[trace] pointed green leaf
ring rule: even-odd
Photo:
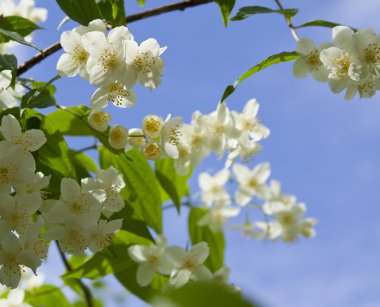
[[[44,51],[35,45],[26,41],[23,36],[19,34],[16,32],[10,31],[0,28],[0,40],[5,41],[3,40],[7,41],[12,40],[27,46],[29,46],[37,50],[42,53]]]
[[[322,20],[312,20],[314,21],[307,22],[303,24],[296,26],[295,27],[295,28],[299,28],[306,27],[315,26],[331,28],[335,27],[340,25],[340,24],[333,22]]]
[[[174,203],[179,213],[182,200],[182,198],[189,195],[189,188],[187,182],[191,175],[190,171],[188,175],[183,176],[179,176],[176,171],[174,167],[174,163],[173,159],[160,159],[155,161],[155,172],[161,186],[164,190],[170,197]]]
[[[233,85],[228,85],[225,90],[222,97],[221,101],[223,101],[232,94],[235,90],[238,84],[239,84],[253,75],[262,70],[270,66],[283,62],[287,62],[292,61],[300,57],[298,53],[294,51],[295,52],[284,52],[277,54],[271,56],[266,59],[258,64],[252,67],[243,74],[235,81]]]
[[[221,13],[222,15],[224,26],[227,27],[230,14],[233,9],[235,4],[235,0],[214,0],[218,5]]]
[[[102,19],[102,16],[98,6],[95,0],[56,0],[56,1],[62,10],[67,16],[81,24],[86,26],[93,20],[98,19]]]
[[[58,287],[51,285],[44,285],[32,291],[26,291],[25,296],[24,302],[32,305],[33,306],[56,307],[56,306],[65,307],[70,307],[71,305],[64,295],[62,291]]]
[[[125,25],[126,21],[125,19],[125,15],[124,0],[96,0],[97,4],[98,5],[103,18],[104,19],[109,23],[113,25],[114,26],[118,26]]]
[[[242,20],[257,14],[273,13],[277,13],[283,15],[288,18],[292,18],[293,17],[298,13],[298,9],[292,9],[276,10],[265,7],[259,6],[246,6],[248,7],[243,7],[239,9],[238,13],[232,19],[231,17],[231,21],[235,21]]]
[[[31,21],[25,18],[17,16],[8,16],[0,18],[0,29],[16,33],[22,37],[24,37],[30,34],[35,30],[40,28],[40,27]],[[0,43],[3,43],[7,42],[12,39],[12,38],[4,36],[5,35],[0,35]]]

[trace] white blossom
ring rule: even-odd
[[[212,176],[208,173],[204,172],[199,175],[198,182],[201,190],[202,196],[202,201],[208,206],[212,205],[215,202],[222,201],[226,201],[230,199],[229,195],[225,188],[225,186],[229,178],[230,174],[228,169],[223,169]]]

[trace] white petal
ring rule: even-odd
[[[69,200],[70,198],[79,196],[81,192],[81,189],[79,185],[75,180],[68,178],[63,178],[61,182],[61,197],[65,200]]]
[[[306,55],[313,51],[316,47],[315,43],[310,39],[306,38],[302,38],[298,41],[297,46],[297,52],[303,55]]]
[[[169,282],[176,288],[179,288],[186,284],[190,279],[191,275],[191,271],[187,270],[181,270],[177,271],[173,271],[173,273],[171,274]]]
[[[81,38],[81,36],[77,33],[73,31],[66,31],[62,33],[60,42],[64,51],[69,52],[70,52],[74,49],[79,45],[80,46],[82,45]]]
[[[59,75],[61,76],[72,77],[78,74],[79,68],[70,58],[69,54],[66,53],[62,55],[61,56],[58,61],[56,69],[57,69]]]
[[[91,108],[96,109],[105,108],[107,105],[108,107],[108,90],[104,88],[98,88],[94,93],[91,98]]]
[[[10,114],[5,116],[2,119],[1,131],[6,140],[10,141],[14,137],[18,137],[22,135],[21,127],[18,121],[13,115]]]
[[[309,74],[310,70],[307,64],[303,58],[298,58],[295,62],[293,66],[293,73],[295,77],[300,78],[304,78]]]
[[[109,48],[111,47],[109,42],[107,42],[106,38],[104,33],[93,31],[95,32],[90,32],[85,34],[82,36],[82,40],[83,46],[86,51],[90,53],[90,55],[94,57],[98,57],[103,53],[105,48]]]
[[[38,150],[41,146],[45,144],[47,140],[45,136],[43,131],[38,129],[32,129],[25,132],[24,137],[28,142],[28,150],[32,152]]]
[[[205,242],[200,242],[192,247],[189,253],[192,259],[196,261],[198,264],[202,264],[207,258],[209,255],[209,247],[207,243]]]
[[[155,272],[153,271],[151,267],[146,264],[142,264],[138,266],[137,273],[137,281],[139,285],[143,287],[149,285],[153,279],[154,277]]]

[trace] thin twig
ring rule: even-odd
[[[83,293],[88,307],[94,307],[92,295],[90,289],[79,279],[77,279],[77,281]],[[55,242],[61,258],[68,272],[72,272],[73,270],[64,253],[61,249],[57,240]]]
[[[77,154],[82,153],[86,151],[92,150],[96,150],[98,149],[98,145],[97,144],[93,144],[93,145],[88,146],[74,151],[73,154]]]
[[[165,13],[178,10],[184,10],[188,8],[208,3],[214,0],[188,0],[163,6],[132,15],[126,17],[126,24],[130,23],[151,17],[159,15]],[[62,48],[59,41],[43,50],[43,52],[36,55],[22,64],[17,68],[17,76],[21,75],[33,67],[47,57],[52,54],[53,54]]]
[[[298,42],[300,38],[299,37],[294,26],[291,21],[291,18],[287,16],[284,15],[286,21],[288,26],[290,29],[292,35],[296,42]],[[284,8],[279,0],[274,0],[278,6],[280,10],[284,11]]]

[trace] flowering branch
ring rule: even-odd
[[[290,17],[284,15],[286,21],[288,26],[290,29],[292,35],[296,42],[300,41],[299,40],[299,37],[296,31],[296,29],[292,23]],[[280,10],[284,11],[284,8],[279,0],[274,0],[278,6]]]
[[[79,279],[77,279],[79,285],[83,293],[88,307],[94,307],[92,295],[90,289]],[[65,255],[61,249],[57,240],[55,242],[61,258],[68,272],[70,272],[73,270]]]
[[[188,0],[163,6],[132,15],[126,17],[126,24],[130,23],[169,12],[179,10],[184,10],[187,8],[196,6],[208,3],[214,0]],[[50,55],[58,51],[62,48],[59,41],[43,50],[43,52],[36,55],[22,64],[17,68],[17,76],[21,75],[30,69]]]

